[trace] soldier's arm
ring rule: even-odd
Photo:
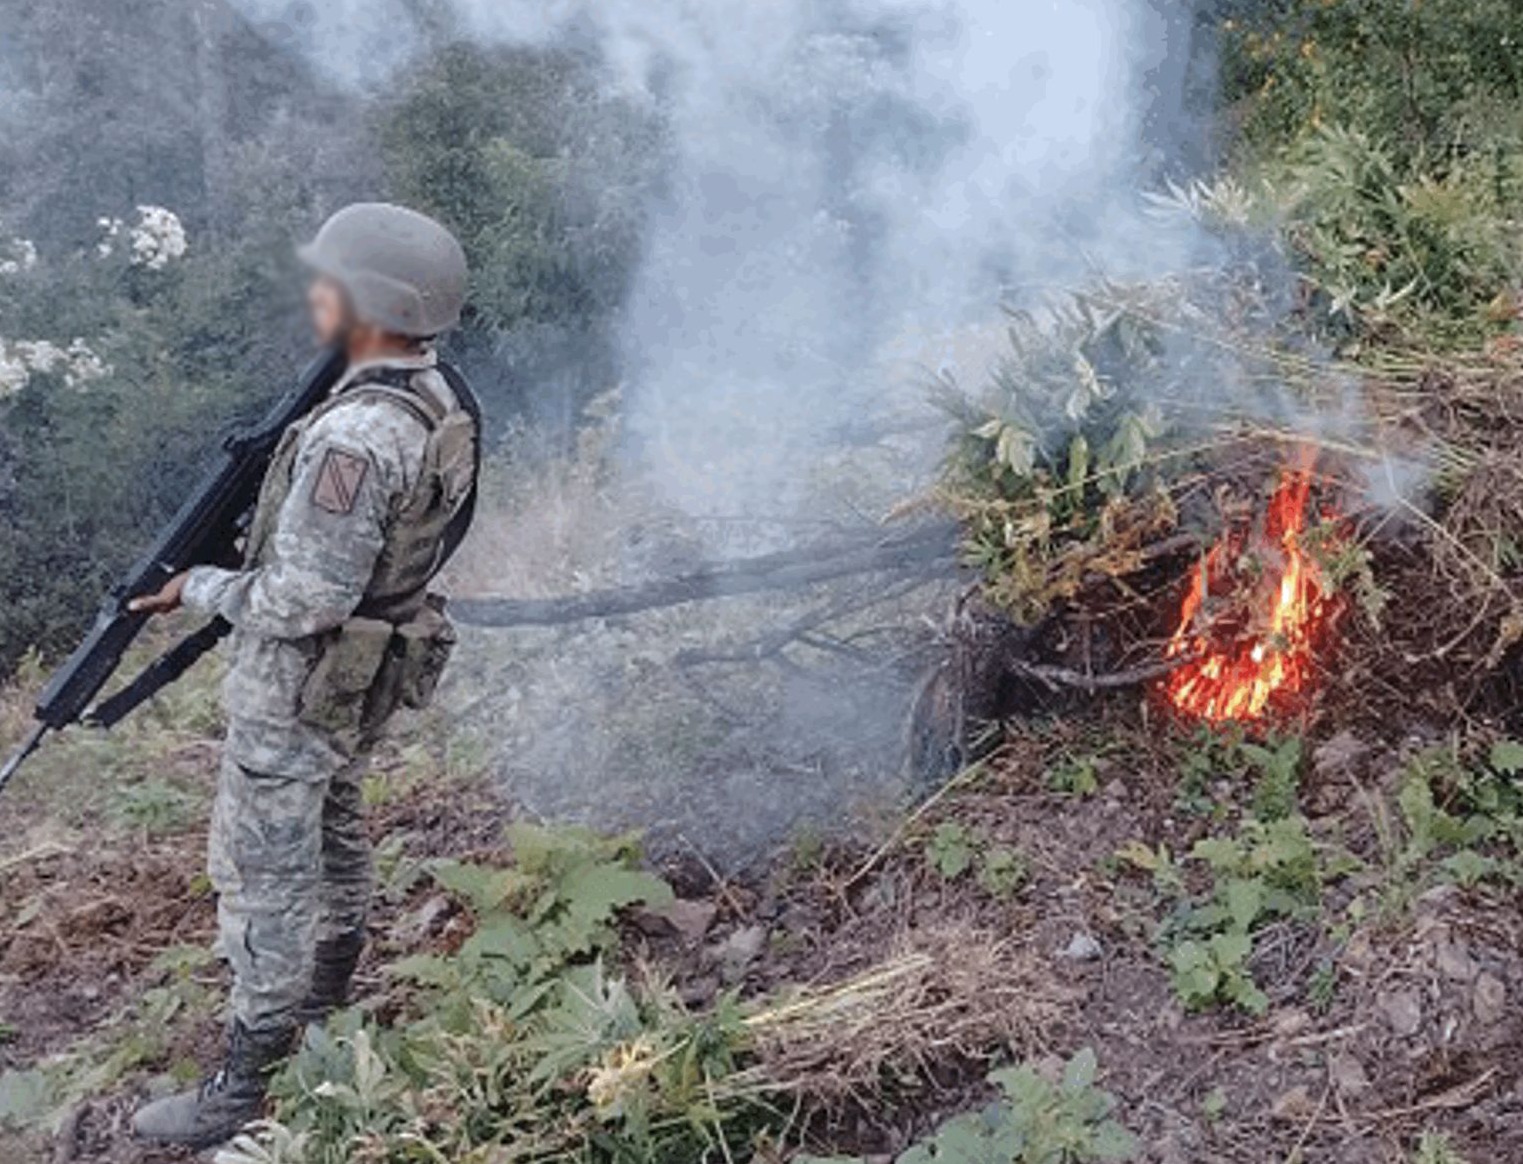
[[[247,571],[230,571],[207,567],[192,570],[184,588],[183,603],[193,610],[220,615],[240,630],[268,638],[300,638],[337,627],[350,616],[361,601],[383,544],[393,498],[400,489],[403,471],[393,441],[381,439],[368,421],[369,407],[359,406],[329,412],[304,438],[289,494],[279,514],[267,563]]]

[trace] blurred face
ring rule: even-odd
[[[353,321],[346,295],[336,282],[324,276],[320,276],[312,282],[307,295],[310,316],[318,342],[325,345],[346,341],[352,329]]]

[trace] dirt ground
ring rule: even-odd
[[[221,1039],[219,1005],[225,986],[221,969],[207,957],[192,957],[187,968],[165,967],[166,950],[207,950],[214,936],[215,908],[203,871],[204,832],[195,828],[159,839],[115,836],[101,844],[38,844],[3,863],[3,907],[0,911],[0,1012],[8,1037],[0,1048],[0,1068],[27,1067],[82,1047],[107,1062],[116,1051],[131,1051],[133,1060],[112,1071],[102,1090],[69,1109],[56,1135],[0,1133],[0,1159],[10,1163],[162,1164],[191,1158],[189,1153],[147,1150],[133,1141],[129,1125],[132,1110],[153,1088],[195,1079],[198,1069],[216,1061]],[[507,860],[499,845],[508,808],[475,785],[452,786],[446,796],[426,784],[372,810],[372,829],[384,869],[443,855]],[[403,953],[450,939],[451,911],[436,904],[419,923],[417,893],[380,893],[374,920],[374,939],[359,973],[357,991],[373,997],[381,993],[383,965]],[[178,984],[161,1005],[144,1004]],[[144,1023],[158,1028],[145,1043]]]
[[[776,891],[733,889],[715,899],[721,915],[685,988],[699,1000],[718,989],[714,957],[748,927],[763,926],[769,937],[746,979],[757,990],[785,983],[839,981],[955,919],[1002,938],[1000,967],[984,988],[1022,979],[1021,1003],[1039,1021],[1013,1024],[1011,1052],[1055,1066],[1081,1046],[1093,1047],[1124,1122],[1145,1144],[1148,1164],[1406,1164],[1421,1133],[1442,1133],[1469,1164],[1523,1161],[1523,1027],[1515,1001],[1523,990],[1523,919],[1515,896],[1441,886],[1421,894],[1407,914],[1355,927],[1334,942],[1306,923],[1279,923],[1258,939],[1252,970],[1272,1003],[1261,1020],[1220,1008],[1192,1015],[1180,1006],[1154,940],[1156,907],[1144,882],[1114,870],[1113,854],[1133,840],[1186,853],[1207,826],[1179,812],[1175,774],[1150,768],[1157,754],[1139,728],[1133,751],[1100,763],[1097,792],[1082,799],[1049,789],[1042,760],[1054,745],[1015,745],[984,780],[934,806],[917,831],[863,875],[870,854],[857,849],[825,855],[817,869]],[[887,1158],[949,1113],[978,1102],[985,1065],[953,1054],[930,1066],[931,1086],[886,1111],[881,1096],[845,1101],[818,1125],[827,1143]],[[1400,750],[1343,735],[1321,746],[1303,794],[1314,830],[1343,836],[1355,853],[1375,861],[1375,838],[1355,820],[1361,791],[1393,776]],[[950,883],[927,868],[916,838],[940,820],[956,820],[1028,855],[1031,880],[1006,902],[961,881]],[[1312,980],[1330,966],[1337,977],[1319,1004]]]
[[[970,1037],[924,1038],[905,1080],[869,1093],[849,1080],[822,1081],[811,1127],[820,1144],[886,1159],[950,1114],[981,1102],[987,1068],[1014,1055],[1053,1065],[1088,1045],[1150,1164],[1405,1164],[1420,1132],[1443,1132],[1470,1164],[1523,1161],[1523,918],[1512,895],[1444,886],[1419,895],[1406,913],[1343,929],[1336,942],[1308,923],[1281,922],[1259,938],[1252,969],[1272,1004],[1259,1020],[1223,1008],[1189,1015],[1177,1000],[1154,938],[1160,905],[1147,882],[1113,860],[1133,840],[1183,853],[1211,827],[1207,819],[1179,811],[1178,778],[1130,712],[1107,730],[1124,743],[1097,762],[1091,794],[1053,791],[1049,761],[1077,742],[1062,735],[1017,737],[982,777],[951,789],[906,823],[886,825],[878,846],[795,844],[762,879],[719,882],[699,863],[676,861],[666,868],[685,903],[681,924],[635,918],[627,929],[635,956],[658,964],[695,1007],[734,985],[756,999],[796,984],[830,985],[882,963],[891,951],[928,950],[965,999],[948,999],[944,1013]],[[33,848],[6,860],[0,934],[0,1067],[23,1067],[84,1044],[108,1058],[135,1030],[129,1018],[155,990],[179,980],[181,1002],[163,1015],[159,1041],[66,1116],[57,1136],[0,1135],[0,1160],[153,1164],[184,1158],[134,1146],[126,1129],[131,1108],[168,1073],[185,1077],[216,1053],[220,973],[209,961],[165,969],[164,950],[207,946],[214,912],[201,869],[202,836],[194,828],[164,838],[120,836],[101,844]],[[507,807],[477,786],[418,785],[375,807],[372,819],[385,870],[438,855],[498,859]],[[1315,742],[1301,803],[1313,826],[1373,860],[1376,838],[1355,807],[1398,767],[1402,746],[1344,736]],[[401,890],[383,892],[359,992],[384,1011],[384,963],[405,953],[458,941],[459,921],[446,898],[400,878]],[[926,834],[947,820],[1020,852],[1030,868],[1024,885],[1006,896],[933,871],[924,857]],[[993,935],[993,958],[976,966],[959,943],[966,935]],[[1242,793],[1219,779],[1210,791],[1227,807]],[[1332,982],[1320,996],[1311,984],[1332,967]]]

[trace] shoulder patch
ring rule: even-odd
[[[329,448],[326,453],[318,472],[311,499],[315,506],[331,514],[342,516],[352,512],[369,469],[369,462],[365,458],[338,448]]]

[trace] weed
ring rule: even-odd
[[[1319,1014],[1325,1014],[1330,1010],[1336,998],[1339,982],[1339,977],[1336,963],[1330,959],[1323,959],[1312,975],[1307,986],[1307,999],[1312,1009]]]
[[[1239,749],[1243,757],[1259,770],[1259,778],[1255,786],[1252,805],[1255,816],[1266,821],[1282,820],[1297,812],[1303,749],[1302,741],[1296,737],[1263,745],[1243,743]]]
[[[606,839],[578,829],[547,830],[519,824],[508,831],[516,862],[510,869],[437,861],[430,874],[475,917],[475,932],[457,953],[408,958],[391,969],[420,990],[413,1018],[386,1030],[353,1013],[338,1017],[327,1031],[315,1032],[277,1082],[279,1122],[248,1137],[224,1160],[337,1164],[362,1140],[378,1159],[483,1159],[504,1153],[521,1158],[557,1155],[584,1160],[696,1159],[742,1127],[755,1101],[724,1090],[743,1031],[739,1010],[726,1000],[702,1020],[689,1016],[656,989],[642,995],[603,965],[616,943],[614,920],[623,906],[669,900],[666,884],[637,867],[638,849],[630,838]]]
[[[980,855],[977,877],[980,887],[992,896],[1002,898],[1011,896],[1023,886],[1029,875],[1029,863],[1023,854],[1007,846],[993,846]]]
[[[1196,843],[1190,858],[1204,863],[1210,874],[1210,890],[1202,899],[1183,898],[1162,931],[1176,991],[1186,1006],[1196,1010],[1220,1002],[1238,1006],[1254,1015],[1265,1012],[1269,1000],[1256,985],[1249,968],[1255,932],[1270,920],[1309,916],[1317,910],[1326,871],[1321,854],[1300,817],[1289,817],[1264,823],[1249,817],[1236,837],[1207,837]]]
[[[169,835],[183,831],[195,820],[202,808],[201,799],[162,779],[151,778],[122,788],[115,792],[111,814],[125,825],[150,837]]]
[[[963,825],[953,822],[939,824],[926,844],[926,859],[933,869],[944,879],[953,880],[961,876],[972,866],[974,858],[973,837]]]
[[[1025,882],[1029,873],[1029,864],[1024,854],[1008,846],[994,843],[983,833],[955,822],[944,822],[935,829],[926,843],[925,854],[928,863],[944,880],[955,880],[972,871],[980,887],[992,896],[1006,898],[1016,892]]]
[[[964,1161],[986,1164],[1086,1164],[1134,1159],[1139,1147],[1133,1137],[1112,1115],[1116,1103],[1109,1094],[1095,1086],[1097,1065],[1094,1053],[1086,1048],[1070,1059],[1059,1082],[1051,1082],[1027,1066],[993,1072],[989,1078],[1001,1090],[1001,1098],[982,1111],[956,1117],[899,1156],[895,1164],[953,1164]],[[860,1159],[803,1157],[797,1164],[864,1164]]]
[[[1048,775],[1048,786],[1055,791],[1080,798],[1092,797],[1099,789],[1098,768],[1098,758],[1091,755],[1067,756],[1052,768]]]
[[[1412,1164],[1467,1164],[1466,1160],[1452,1145],[1448,1137],[1442,1133],[1424,1132],[1419,1138],[1415,1153],[1412,1157]]]
[[[1208,1123],[1214,1124],[1225,1114],[1228,1107],[1228,1098],[1226,1092],[1219,1086],[1214,1088],[1202,1099],[1201,1106],[1202,1114]]]

